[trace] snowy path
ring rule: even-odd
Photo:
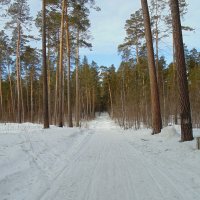
[[[30,186],[25,184],[26,190],[20,187],[20,182],[17,188],[19,190],[14,190],[12,194],[5,193],[6,187],[12,186],[12,182],[10,177],[6,175],[7,183],[5,177],[0,183],[0,199],[25,199],[34,200],[38,199],[45,200],[191,200],[200,200],[200,179],[199,160],[196,156],[200,157],[199,153],[192,148],[193,142],[188,145],[184,146],[173,139],[162,136],[151,136],[148,134],[149,130],[144,130],[139,133],[125,132],[117,127],[105,114],[98,118],[89,124],[89,130],[83,130],[78,134],[77,132],[72,134],[66,139],[66,151],[61,147],[62,151],[56,152],[58,158],[56,163],[47,161],[52,165],[45,169],[38,160],[31,164],[33,170],[33,174],[37,176],[37,180],[33,180],[29,182]],[[175,143],[177,146],[177,154],[172,152]],[[185,152],[186,150],[188,159],[184,159]],[[51,159],[50,154],[43,158]],[[23,180],[17,172],[16,177]],[[36,169],[41,169],[39,175]],[[192,163],[190,159],[194,159],[194,164]],[[3,192],[1,187],[5,187]],[[48,151],[51,149],[46,147]],[[27,177],[31,175],[25,174]]]

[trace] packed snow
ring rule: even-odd
[[[41,125],[28,123],[22,124],[0,124],[0,199],[3,200],[200,200],[200,151],[196,149],[196,145],[195,141],[180,143],[180,127],[171,126],[164,128],[161,134],[152,136],[150,129],[130,130],[122,130],[111,120],[107,114],[103,114],[81,128],[60,128],[53,126],[48,130],[44,130]],[[195,135],[199,134],[200,130],[196,129]]]

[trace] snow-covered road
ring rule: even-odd
[[[22,133],[17,137],[15,133],[5,133],[0,136],[7,138],[7,147],[3,141],[4,147],[0,152],[5,162],[0,161],[0,199],[17,200],[78,200],[200,200],[200,172],[199,168],[200,160],[200,152],[195,150],[195,142],[179,143],[178,138],[173,127],[169,127],[163,131],[163,133],[157,136],[150,136],[151,130],[127,131],[122,130],[105,114],[88,124],[88,129],[61,129],[54,127],[50,130],[41,132],[40,126],[36,132]],[[11,140],[18,138],[19,142]]]

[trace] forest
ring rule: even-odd
[[[37,16],[31,16],[28,0],[1,0],[0,4],[3,11],[1,17],[5,23],[1,23],[0,42],[0,122],[11,122],[24,123],[22,122],[43,123],[45,128],[52,124],[62,127],[66,125],[70,127],[79,127],[83,121],[94,119],[97,112],[106,112],[124,129],[147,127],[153,129],[153,133],[159,133],[164,126],[178,124],[188,133],[182,137],[182,141],[193,139],[191,128],[200,128],[199,90],[200,84],[200,52],[195,48],[189,49],[183,43],[181,31],[194,31],[193,27],[187,26],[181,26],[180,20],[176,22],[177,18],[182,19],[187,12],[188,3],[184,0],[180,0],[176,6],[176,1],[156,0],[146,1],[142,1],[142,8],[133,12],[124,24],[126,35],[124,43],[115,48],[121,54],[122,60],[119,66],[100,66],[93,60],[90,64],[87,57],[80,57],[80,48],[92,48],[90,29],[91,22],[89,16],[92,9],[97,12],[101,12],[95,0],[43,0],[43,6]],[[159,49],[161,39],[173,35],[173,52],[171,52],[173,59],[169,64]],[[41,34],[39,38],[30,34],[31,26],[36,26]],[[32,47],[33,41],[41,41],[41,48]]]
[[[193,27],[198,21],[200,1],[172,0],[51,0],[0,0],[0,147],[0,200],[200,200],[200,166],[200,53],[197,39],[198,27]],[[96,48],[100,42],[103,49],[103,57]],[[187,40],[186,34],[191,34],[192,40]],[[108,53],[115,48],[116,55]],[[185,21],[189,13],[190,19]],[[162,41],[167,41],[165,47]],[[107,49],[112,42],[112,48]],[[104,61],[109,57],[109,62]]]

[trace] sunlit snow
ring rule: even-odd
[[[42,129],[42,125],[26,123],[21,125],[17,124],[0,124],[0,199],[15,200],[114,200],[200,200],[200,172],[199,168],[200,160],[200,151],[196,150],[195,141],[180,143],[179,128],[173,126],[164,128],[161,134],[152,136],[150,129],[132,130],[125,131],[121,129],[106,114],[102,114],[82,128],[58,128],[54,126],[47,130]],[[200,130],[195,130],[195,134],[199,134]]]

